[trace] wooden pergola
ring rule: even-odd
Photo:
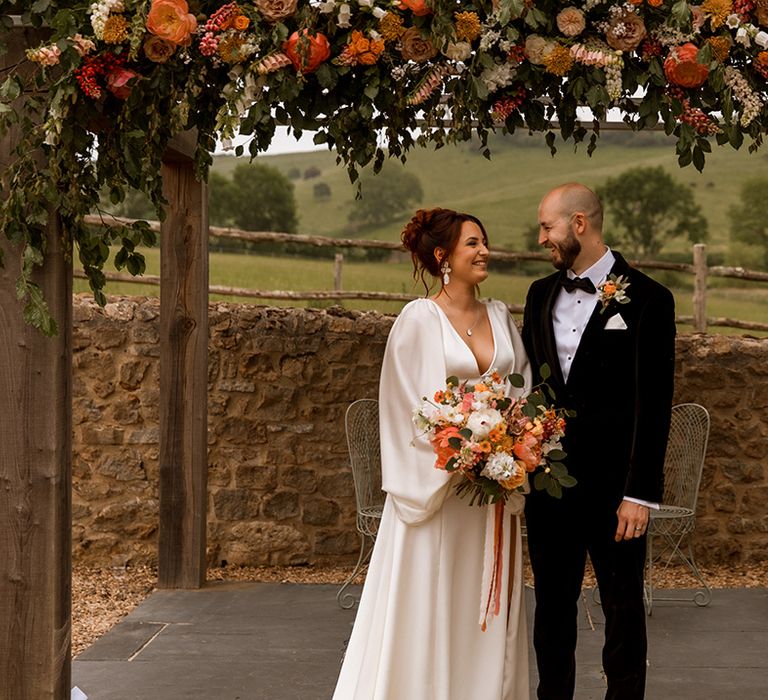
[[[48,255],[34,277],[44,292],[60,334],[50,339],[23,321],[15,286],[21,252],[0,235],[4,264],[0,274],[0,534],[0,700],[63,700],[71,695],[71,643],[72,263],[63,244],[63,232],[55,212],[51,212],[47,228]],[[161,231],[160,401],[160,504],[158,582],[160,588],[199,588],[204,584],[206,571],[208,223],[206,186],[193,177],[194,134],[185,134],[173,142],[165,154],[162,171],[165,198],[171,203]],[[20,29],[0,63],[0,71],[22,59],[25,47],[37,44],[32,30]],[[0,172],[6,172],[18,135],[10,132],[0,143]]]

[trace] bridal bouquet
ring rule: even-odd
[[[415,409],[413,419],[418,428],[426,432],[436,455],[435,467],[450,472],[459,472],[462,478],[457,486],[457,494],[470,497],[470,505],[504,502],[512,491],[527,492],[528,475],[533,473],[533,487],[558,498],[562,496],[562,488],[574,486],[577,482],[568,472],[561,460],[566,456],[560,443],[565,431],[565,410],[553,408],[547,398],[552,392],[546,383],[541,384],[525,397],[515,398],[506,395],[507,382],[518,389],[524,386],[523,376],[512,374],[505,381],[495,369],[480,382],[473,385],[448,376],[445,389],[437,390],[432,400],[424,397],[423,404]],[[550,373],[545,365],[540,372],[544,382]]]

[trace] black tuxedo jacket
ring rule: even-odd
[[[546,362],[553,373],[548,382],[556,394],[556,405],[576,411],[576,416],[567,420],[564,449],[567,453],[566,465],[579,484],[564,491],[564,501],[590,508],[615,511],[624,495],[652,502],[661,502],[663,489],[663,466],[669,429],[673,390],[675,322],[673,297],[669,290],[629,265],[620,255],[614,252],[616,260],[611,272],[630,281],[626,293],[631,301],[622,305],[612,301],[602,314],[599,301],[584,331],[566,382],[563,377],[558,358],[552,320],[553,305],[561,288],[559,280],[566,272],[558,272],[533,283],[527,296],[522,335],[535,377],[538,369]],[[627,326],[625,330],[605,329],[607,321],[619,313]],[[533,492],[529,498],[530,507],[552,498],[543,492]]]

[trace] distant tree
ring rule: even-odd
[[[234,225],[234,213],[237,205],[235,190],[232,180],[216,172],[211,172],[208,179],[209,201],[209,220],[211,225],[216,226],[225,227]]]
[[[315,199],[322,199],[327,198],[331,196],[331,190],[330,186],[326,183],[320,183],[314,184],[313,191],[313,195]]]
[[[297,180],[301,179],[301,172],[299,168],[294,166],[289,169],[287,173],[288,178],[292,180]]]
[[[633,257],[650,257],[656,255],[670,238],[686,235],[691,242],[697,242],[707,239],[708,225],[689,188],[673,179],[661,166],[631,168],[614,178],[610,178],[596,191],[610,214],[611,223],[610,240],[622,246]]]
[[[303,174],[303,179],[310,179],[321,175],[321,171],[318,167],[313,165],[306,168]]]
[[[762,264],[768,269],[768,178],[753,178],[743,183],[741,190],[739,204],[731,206],[728,211],[731,239],[759,248],[763,256]]]
[[[378,175],[368,174],[361,178],[361,198],[355,201],[348,217],[350,223],[365,225],[383,225],[395,221],[411,211],[423,198],[423,190],[417,176],[393,165],[387,165]]]
[[[157,220],[157,212],[148,197],[140,191],[132,188],[127,188],[124,192],[123,200],[116,203],[112,197],[117,198],[117,192],[113,194],[109,192],[105,191],[102,197],[102,206],[108,211],[116,216],[134,219]]]
[[[217,184],[217,196],[221,196],[221,206],[230,211],[229,219],[233,225],[244,230],[261,231],[273,231],[295,233],[299,224],[293,184],[277,168],[257,163],[245,163],[234,167],[230,190],[221,183]],[[222,216],[219,220],[227,221],[226,212],[217,212],[217,217]]]

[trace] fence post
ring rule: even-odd
[[[336,253],[334,260],[334,291],[342,291],[342,268],[344,259],[344,255],[340,253]]]
[[[706,306],[707,284],[708,268],[707,264],[706,245],[698,243],[693,245],[694,284],[693,305],[694,332],[701,333],[706,333],[707,329],[707,313]]]

